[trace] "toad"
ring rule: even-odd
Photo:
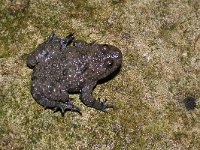
[[[92,92],[98,81],[108,76],[120,68],[122,61],[122,54],[120,50],[116,47],[108,44],[98,44],[94,42],[88,43],[84,41],[80,40],[75,40],[73,34],[71,33],[64,38],[59,38],[53,32],[43,43],[37,46],[35,50],[28,55],[27,62],[27,66],[33,70],[31,80],[31,94],[38,104],[42,105],[44,108],[53,109],[56,113],[56,111],[60,111],[63,116],[66,111],[71,111],[81,113],[80,109],[73,104],[69,96],[69,93],[80,92],[80,99],[86,106],[94,108],[98,110],[104,111],[108,108],[113,106],[106,104],[106,101],[100,101],[99,99],[95,99],[92,95]]]

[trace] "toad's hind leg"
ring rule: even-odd
[[[66,37],[61,39],[61,41],[60,41],[62,46],[65,47],[69,45],[71,42],[72,44],[72,40],[73,41],[75,37],[74,38],[74,33],[70,33],[70,34],[66,36]]]
[[[36,102],[41,105],[46,109],[53,109],[55,111],[60,111],[62,115],[63,116],[66,111],[71,111],[79,113],[81,115],[80,109],[76,106],[70,101],[63,102],[59,101],[51,101],[44,97],[38,97],[37,95],[37,100],[35,97]],[[34,95],[33,96],[34,98]]]
[[[101,102],[100,101],[95,99],[92,95],[92,91],[96,84],[96,82],[93,82],[91,81],[87,83],[90,83],[85,85],[87,86],[84,86],[81,92],[80,98],[81,100],[86,106],[94,108],[98,110],[104,111],[108,108],[113,108],[113,106],[109,105],[108,106],[105,102],[107,101]]]

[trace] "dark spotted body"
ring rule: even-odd
[[[66,38],[58,38],[55,34],[51,34],[48,39],[41,44],[29,55],[27,60],[27,64],[29,68],[33,69],[31,85],[31,93],[33,97],[38,103],[46,108],[54,109],[56,111],[60,110],[63,115],[65,111],[71,111],[80,112],[79,108],[72,103],[69,97],[69,93],[74,92],[80,92],[80,98],[83,103],[88,106],[100,110],[104,110],[110,106],[106,104],[95,99],[92,95],[92,90],[96,85],[98,80],[102,79],[106,77],[115,71],[121,66],[122,60],[122,54],[120,50],[114,46],[106,44],[87,43],[87,42],[79,40],[74,40],[73,34],[69,34]],[[72,46],[69,44],[73,42]]]

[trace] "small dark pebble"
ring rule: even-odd
[[[192,110],[196,108],[196,99],[192,97],[186,97],[184,100],[185,106],[187,110]]]

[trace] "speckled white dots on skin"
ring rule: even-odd
[[[28,66],[33,69],[31,92],[33,97],[38,103],[46,108],[52,108],[50,109],[60,110],[63,115],[65,111],[69,110],[81,113],[80,112],[79,108],[72,104],[69,97],[68,93],[73,92],[81,92],[80,99],[86,106],[94,108],[103,111],[111,106],[97,100],[92,96],[92,92],[97,83],[97,81],[104,78],[108,76],[120,68],[122,61],[122,54],[120,50],[116,47],[108,44],[87,43],[84,41],[75,41],[75,46],[66,46],[69,44],[64,41],[73,40],[73,34],[69,34],[67,37],[62,39],[53,34],[45,41],[36,48],[29,56],[27,60]],[[65,46],[61,45],[65,42]]]

